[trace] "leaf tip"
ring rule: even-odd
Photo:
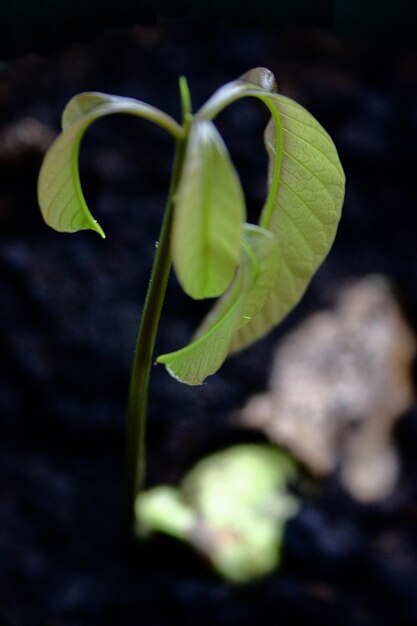
[[[100,225],[97,221],[98,220],[93,219],[90,223],[89,228],[99,234],[102,239],[106,239],[106,235],[104,231]]]
[[[180,375],[173,367],[172,361],[172,357],[173,353],[167,353],[157,357],[155,361],[156,364],[163,364],[165,367],[168,374],[178,382],[185,384],[189,386],[195,386],[202,385],[205,379],[201,380],[194,376],[193,378]]]
[[[106,239],[106,235],[102,228],[98,225],[97,224],[98,228],[96,228],[96,232],[100,235],[102,239]]]

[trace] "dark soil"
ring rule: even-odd
[[[144,545],[133,545],[126,536],[122,516],[122,483],[125,400],[136,330],[160,224],[172,160],[172,141],[150,123],[118,115],[98,122],[87,134],[82,149],[82,177],[88,203],[109,237],[104,241],[92,233],[58,234],[45,227],[36,203],[36,180],[46,142],[59,128],[59,115],[69,98],[83,89],[138,97],[179,117],[178,75],[187,75],[196,109],[217,87],[254,66],[265,65],[277,74],[280,90],[307,106],[334,138],[347,174],[346,202],[337,242],[299,307],[269,337],[230,361],[201,388],[188,388],[171,379],[160,366],[154,369],[150,401],[149,448],[149,484],[177,481],[198,458],[229,443],[256,438],[232,427],[227,417],[252,394],[265,389],[275,341],[311,311],[329,303],[338,285],[347,277],[382,271],[398,285],[413,325],[417,327],[417,273],[415,159],[417,132],[417,46],[410,40],[343,37],[311,29],[292,31],[178,24],[170,27],[116,30],[51,56],[28,56],[3,64],[0,69],[0,331],[1,353],[0,392],[0,626],[163,626],[167,624],[232,626],[313,624],[345,626],[409,626],[417,624],[417,410],[405,414],[396,434],[404,469],[395,494],[373,507],[355,504],[341,488],[336,474],[305,497],[299,514],[288,524],[281,570],[256,584],[237,589],[218,579],[191,550],[168,539],[159,537]],[[238,102],[218,120],[244,185],[250,218],[255,219],[263,201],[266,163],[261,140],[267,114],[259,103]],[[159,353],[185,344],[207,307],[186,298],[172,278],[158,342]],[[23,141],[15,129],[24,117],[42,122],[41,132]]]

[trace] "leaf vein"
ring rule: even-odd
[[[291,160],[297,163],[314,178],[320,183],[323,189],[331,199],[334,206],[335,201],[334,197],[329,190],[326,183],[314,172],[304,163],[298,159],[292,154],[286,151],[284,152],[285,156]],[[284,170],[287,172],[289,170]]]
[[[335,163],[321,150],[315,145],[306,140],[305,138],[290,130],[286,127],[284,127],[284,132],[295,137],[314,150],[320,154],[323,158],[323,159],[327,161],[337,173],[340,178],[340,172],[339,168],[336,163]]]

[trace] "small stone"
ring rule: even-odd
[[[21,159],[31,155],[36,155],[43,156],[55,138],[55,134],[48,126],[36,119],[31,117],[24,117],[10,124],[2,129],[0,133],[0,163],[14,165]]]

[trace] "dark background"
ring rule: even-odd
[[[82,145],[82,181],[90,208],[108,235],[105,242],[93,233],[58,234],[44,226],[36,203],[36,180],[46,143],[59,129],[60,115],[68,99],[83,89],[137,97],[179,117],[178,75],[187,75],[195,109],[220,85],[261,64],[276,73],[280,91],[307,107],[334,138],[348,179],[344,213],[335,246],[297,309],[265,340],[231,360],[201,388],[188,388],[169,378],[161,366],[154,369],[151,388],[149,438],[149,483],[174,482],[201,456],[233,442],[258,438],[238,431],[227,419],[248,397],[266,387],[275,341],[311,311],[328,304],[343,280],[371,272],[382,272],[396,283],[413,326],[417,320],[417,276],[415,162],[417,130],[417,48],[411,36],[342,33],[322,27],[214,24],[168,19],[157,25],[89,31],[81,42],[45,42],[43,53],[5,56],[0,69],[0,626],[204,625],[311,624],[358,626],[403,626],[417,623],[417,414],[411,409],[395,432],[404,469],[397,490],[386,501],[372,507],[355,504],[340,487],[336,474],[304,499],[299,515],[288,524],[281,570],[256,584],[237,589],[221,581],[188,549],[162,537],[139,547],[126,538],[121,510],[125,400],[135,336],[168,187],[173,145],[160,129],[135,118],[116,116],[95,123]],[[234,105],[217,120],[243,182],[250,218],[255,220],[264,199],[266,162],[261,139],[268,116],[260,104],[247,100]],[[163,352],[184,345],[206,309],[184,297],[173,277],[170,285],[156,351]],[[26,118],[39,122],[36,133],[17,132]]]

